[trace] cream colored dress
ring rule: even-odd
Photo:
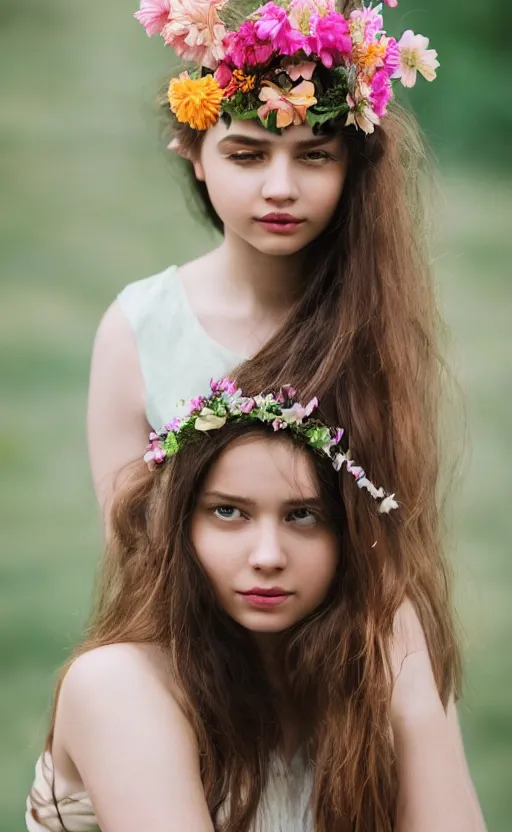
[[[314,824],[310,804],[313,781],[311,767],[304,751],[299,751],[288,767],[277,756],[272,761],[269,779],[250,832],[314,832]],[[27,800],[26,825],[29,832],[61,832],[65,829],[69,832],[100,832],[91,801],[85,791],[68,795],[56,794],[58,813],[52,795],[53,765],[51,755],[47,752],[37,761],[34,784]],[[63,823],[62,827],[59,812]]]
[[[171,266],[161,273],[128,285],[118,296],[118,301],[134,335],[146,394],[146,414],[149,423],[157,432],[174,417],[184,415],[185,409],[177,406],[177,402],[208,394],[210,378],[218,379],[227,376],[241,363],[245,360],[245,356],[232,352],[211,338],[204,329],[190,307],[175,266]]]

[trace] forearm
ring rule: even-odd
[[[440,701],[416,712],[401,716],[393,721],[393,729],[399,784],[398,806],[396,832],[485,832],[485,827],[475,803],[456,745],[448,728],[446,715]]]

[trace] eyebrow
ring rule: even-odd
[[[261,139],[240,134],[232,134],[225,137],[218,142],[218,148],[231,143],[238,143],[257,148],[267,147],[276,143],[264,138]],[[325,135],[310,139],[298,141],[296,144],[300,149],[310,149],[335,141],[336,137]]]
[[[224,493],[219,491],[209,491],[202,495],[203,499],[215,499],[227,504],[238,504],[247,506],[251,506],[255,505],[256,501],[236,495]],[[283,504],[286,507],[298,506],[308,508],[321,508],[323,503],[320,497],[311,497],[305,498],[298,496],[297,498],[284,501]]]

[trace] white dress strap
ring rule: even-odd
[[[161,273],[128,285],[118,296],[118,301],[134,334],[146,393],[146,412],[149,423],[156,430],[160,430],[166,422],[175,416],[183,415],[184,411],[177,404],[180,399],[186,400],[209,393],[209,379],[225,377],[241,362],[241,358],[213,340],[205,331],[190,307],[180,280],[177,266],[172,266]]]

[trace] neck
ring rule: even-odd
[[[271,316],[285,314],[300,295],[302,286],[301,271],[302,256],[300,252],[290,256],[275,256],[262,253],[228,231],[223,242],[215,253],[218,264],[218,273],[221,284],[221,291],[229,292],[230,303],[245,308],[254,314],[259,311]]]

